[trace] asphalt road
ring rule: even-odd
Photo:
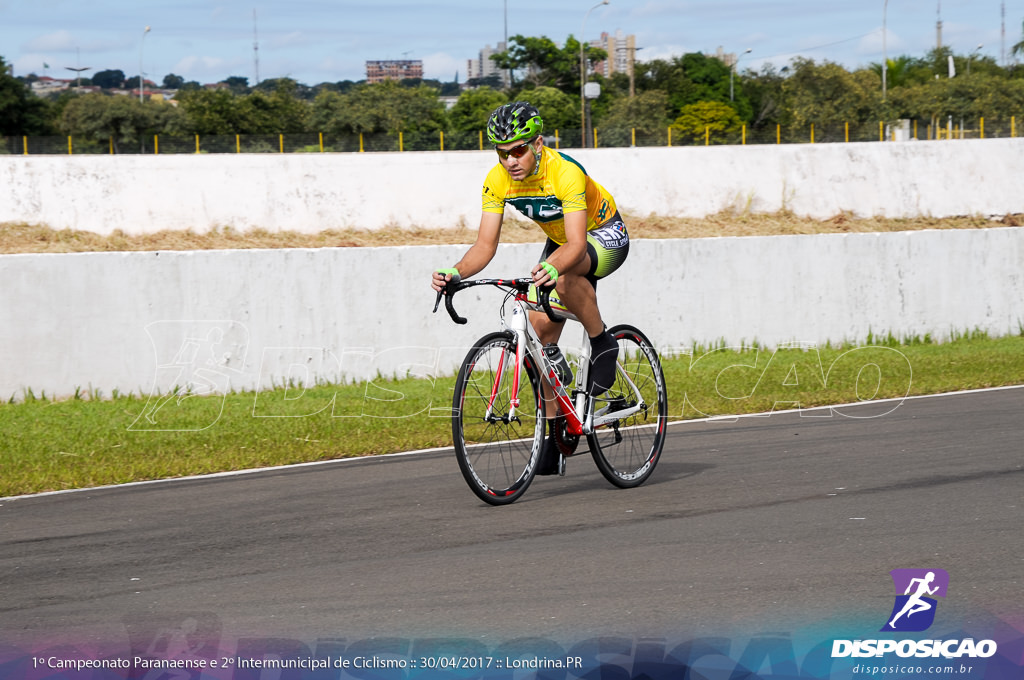
[[[235,475],[0,501],[0,643],[30,647],[66,641],[118,641],[187,619],[229,641],[258,636],[296,640],[443,635],[499,640],[522,636],[713,634],[741,629],[774,630],[857,616],[880,628],[893,603],[890,569],[939,567],[950,573],[950,595],[942,604],[946,616],[970,618],[981,612],[1020,618],[1024,611],[1024,389],[1006,389],[844,409],[845,416],[819,411],[672,426],[660,466],[645,487],[617,491],[600,476],[588,454],[570,458],[565,478],[539,478],[518,503],[500,509],[484,505],[466,488],[450,450]]]

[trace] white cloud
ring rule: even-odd
[[[234,71],[239,70],[240,61],[207,56],[188,56],[179,60],[172,69],[173,73],[180,74],[188,80],[195,80],[201,82],[219,81],[231,75],[235,75]]]
[[[23,45],[23,49],[33,51],[59,51],[72,50],[77,46],[70,32],[66,30],[60,30],[55,32],[40,36],[31,39]]]
[[[457,71],[461,82],[465,82],[467,75],[467,58],[459,59],[445,53],[434,53],[423,58],[424,78],[438,80],[442,82],[451,82]]]

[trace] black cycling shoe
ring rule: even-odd
[[[616,375],[616,362],[618,351],[618,347],[616,342],[609,332],[605,331],[603,333],[590,339],[592,348],[589,375],[590,391],[593,396],[601,394],[611,388],[614,383]]]
[[[556,475],[560,473],[560,454],[557,443],[554,437],[549,435],[545,439],[539,459],[536,474],[538,476],[543,476]]]

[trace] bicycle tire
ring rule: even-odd
[[[620,488],[632,488],[643,484],[653,472],[660,458],[667,432],[668,412],[667,391],[660,361],[654,347],[641,331],[630,325],[618,325],[609,330],[619,346],[619,368],[612,388],[594,399],[595,414],[604,409],[615,410],[637,404],[636,395],[624,377],[628,376],[640,391],[645,408],[626,418],[598,427],[587,439],[593,458],[602,475],[613,485]]]
[[[514,502],[525,492],[534,478],[545,435],[545,424],[538,374],[531,360],[527,356],[521,375],[519,390],[520,405],[514,420],[508,418],[512,394],[512,370],[515,364],[516,338],[512,333],[496,332],[480,338],[465,358],[455,383],[452,417],[452,429],[455,452],[463,477],[473,492],[482,500],[492,505],[504,505]]]

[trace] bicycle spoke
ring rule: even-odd
[[[636,328],[620,326],[610,330],[619,343],[620,370],[612,387],[596,400],[595,413],[604,412],[604,418],[615,418],[599,427],[588,439],[595,461],[604,476],[618,487],[632,487],[643,483],[653,471],[663,447],[667,417],[667,397],[659,360],[652,346]],[[614,417],[620,412],[625,413],[622,417]]]
[[[513,394],[515,363],[515,346],[507,334],[497,333],[482,339],[467,357],[457,383],[453,432],[457,456],[466,481],[479,497],[492,504],[509,503],[521,494],[532,480],[535,469],[535,453],[544,434],[535,374],[524,367],[520,375],[518,394]],[[521,405],[513,411],[511,405],[515,397]]]

